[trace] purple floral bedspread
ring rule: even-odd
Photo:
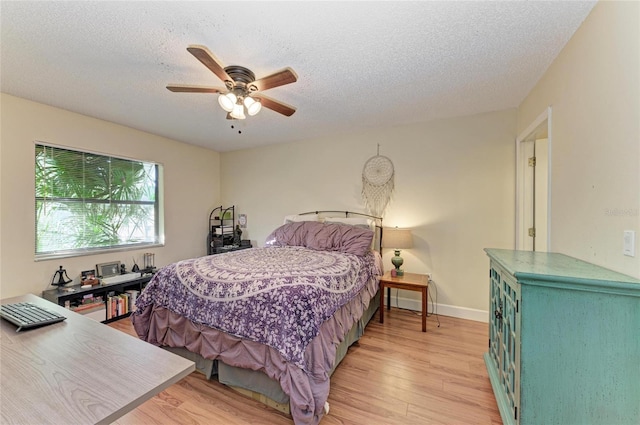
[[[164,307],[191,320],[242,338],[249,339],[272,347],[280,352],[284,358],[301,368],[305,368],[304,353],[308,344],[318,334],[321,324],[363,288],[368,281],[380,272],[373,252],[363,256],[329,251],[317,251],[301,247],[267,247],[249,249],[181,261],[162,268],[152,279],[136,302],[137,308],[141,310],[152,304]]]

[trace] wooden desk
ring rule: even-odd
[[[16,326],[4,320],[0,320],[0,401],[1,409],[0,424],[109,424],[195,370],[195,363],[178,356],[31,294],[23,296],[1,300],[1,304],[29,301],[65,315],[67,319],[62,322],[35,329],[15,332]]]
[[[403,276],[392,277],[390,272],[386,272],[380,279],[380,290],[382,294],[380,298],[380,323],[384,323],[384,288],[394,288],[421,292],[422,300],[422,332],[426,332],[427,297],[428,283],[428,279],[426,275],[410,273],[405,272]],[[390,301],[389,293],[387,296]]]

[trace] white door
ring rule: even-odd
[[[522,136],[517,139],[516,144],[517,159],[516,214],[516,249],[532,251],[541,251],[545,252],[549,250],[549,187],[550,179],[549,175],[550,167],[549,163],[550,135],[550,107],[549,110],[539,117]]]
[[[530,160],[535,158],[535,140],[528,141],[524,140],[521,145],[521,153],[520,164],[522,172],[523,185],[522,186],[522,224],[519,230],[520,236],[522,243],[519,249],[530,251],[535,251],[535,239],[530,232],[536,227],[535,218],[535,168],[531,165]]]
[[[534,197],[535,203],[533,212],[535,233],[533,251],[537,251],[548,252],[548,246],[548,178],[548,138],[534,140],[535,147],[534,188]]]

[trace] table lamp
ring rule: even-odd
[[[388,228],[384,229],[382,244],[383,247],[390,248],[395,250],[395,256],[390,259],[395,268],[396,276],[403,276],[404,272],[400,268],[403,263],[403,259],[400,255],[400,249],[410,248],[413,246],[411,232],[409,229],[401,229],[397,228]]]

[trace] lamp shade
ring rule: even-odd
[[[386,248],[393,249],[403,249],[412,248],[413,244],[412,241],[412,237],[410,229],[401,229],[397,228],[385,228],[383,233],[382,246]]]
[[[246,117],[244,114],[244,109],[242,104],[237,104],[235,105],[234,105],[233,109],[230,114],[232,118],[239,119],[245,119]]]
[[[222,94],[218,97],[218,101],[220,105],[224,110],[228,112],[232,112],[236,103],[237,99],[236,95],[232,93],[225,93],[227,94]]]
[[[247,96],[244,100],[244,104],[247,109],[247,113],[251,116],[253,116],[257,114],[261,109],[261,102]]]

